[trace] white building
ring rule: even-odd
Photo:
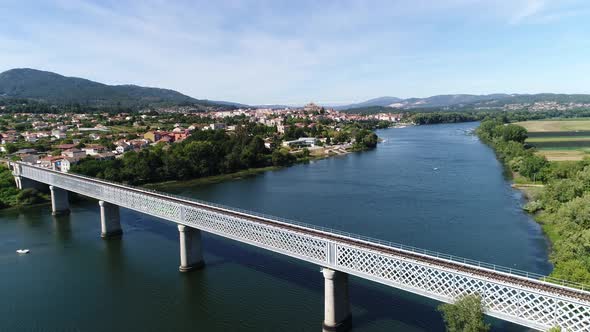
[[[315,147],[318,141],[316,138],[310,137],[302,137],[296,140],[288,141],[283,142],[282,145],[286,147]]]
[[[131,149],[131,146],[127,144],[119,144],[115,149],[116,153],[118,154],[122,154],[127,151]]]

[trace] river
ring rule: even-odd
[[[98,203],[87,201],[73,203],[70,216],[52,217],[48,206],[0,212],[0,295],[0,331],[320,331],[323,311],[323,279],[319,267],[207,234],[203,238],[206,268],[186,275],[178,272],[178,234],[174,224],[122,209],[123,238],[105,241],[100,238]],[[385,140],[375,150],[322,160],[223,183],[198,186],[170,186],[170,192],[369,236],[539,273],[548,273],[551,267],[547,261],[547,243],[538,225],[520,209],[523,197],[503,178],[501,164],[496,160],[492,150],[468,133],[477,123],[465,123],[379,130],[378,135]],[[437,302],[353,277],[350,286],[354,331],[445,331],[442,319],[436,310]],[[521,327],[489,318],[495,331],[526,331]],[[15,255],[17,248],[31,248],[30,255]]]

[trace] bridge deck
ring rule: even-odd
[[[292,225],[282,222],[270,221],[264,218],[256,216],[228,210],[209,205],[205,205],[199,202],[186,201],[182,201],[197,207],[236,216],[242,218],[248,219],[253,222],[277,226],[284,228],[330,240],[337,241],[400,257],[407,258],[426,263],[438,265],[472,274],[534,288],[579,299],[585,301],[590,301],[590,292],[579,289],[574,289],[529,278],[525,278],[484,268],[477,266],[473,266],[443,259],[419,254],[412,252],[384,246],[363,241],[353,238],[318,231],[311,228],[307,228],[297,225]],[[166,199],[174,200],[174,198],[163,196]],[[153,192],[148,195],[158,195]]]

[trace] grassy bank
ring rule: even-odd
[[[540,184],[532,184],[528,183],[520,184],[514,183],[513,182],[512,187],[522,192],[527,201],[533,201],[540,197],[544,187],[544,185]]]

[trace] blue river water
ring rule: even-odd
[[[178,233],[173,224],[128,210],[122,209],[123,238],[106,241],[100,238],[98,203],[90,201],[72,203],[72,214],[53,218],[47,205],[19,210],[0,211],[0,331],[320,331],[323,311],[323,280],[319,267],[207,234],[203,238],[206,268],[186,275],[178,272]],[[547,260],[547,243],[538,225],[521,210],[522,198],[503,177],[501,166],[490,149],[469,133],[478,123],[464,123],[379,130],[378,135],[385,140],[375,150],[322,160],[223,183],[195,186],[189,184],[171,186],[167,190],[174,193],[428,249],[539,273],[549,273],[551,268]],[[444,325],[436,307],[438,302],[353,277],[350,286],[354,331],[444,331]],[[489,318],[495,331],[526,331],[521,327]],[[30,248],[32,253],[21,256],[14,254],[17,248]]]

